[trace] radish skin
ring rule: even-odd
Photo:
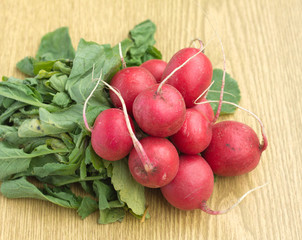
[[[136,98],[133,104],[133,114],[136,121],[139,126],[143,131],[152,136],[159,137],[167,137],[172,135],[176,133],[181,127],[185,119],[185,115],[186,111],[185,104],[183,98],[177,89],[172,86],[167,84],[163,85],[160,92],[157,91],[159,84],[157,84],[140,93]]]
[[[98,116],[95,121],[91,134],[91,143],[93,148],[97,155],[106,160],[113,161],[119,160],[127,156],[133,147],[133,143],[128,131],[125,120],[123,110],[111,108],[103,111]],[[133,123],[131,119],[130,120],[131,124],[133,129],[134,129]]]
[[[121,70],[115,74],[110,83],[110,85],[119,91],[121,95],[124,100],[129,114],[132,114],[132,106],[134,101],[138,94],[152,86],[156,84],[156,80],[150,72],[144,68],[140,67],[129,67]],[[122,108],[121,102],[117,95],[110,90],[110,97],[115,107]]]
[[[169,138],[179,151],[186,154],[198,154],[206,149],[211,142],[212,134],[212,123],[210,123],[207,117],[194,108],[186,109],[186,117],[184,123],[179,131],[175,134]]]
[[[248,173],[254,169],[259,163],[261,154],[265,150],[267,143],[265,146],[260,144],[259,140],[254,130],[245,124],[235,121],[224,121],[213,125],[212,132],[212,140],[208,147],[202,154],[211,167],[214,173],[220,176],[236,176]]]
[[[200,100],[199,100],[193,108],[197,110],[201,113],[206,116],[209,122],[213,122],[214,118],[214,112],[210,104],[207,100],[208,99],[204,98]]]
[[[164,61],[159,59],[153,59],[149,60],[140,65],[142,67],[146,69],[153,75],[157,82],[158,83],[162,82],[161,81],[162,76],[165,69],[167,65],[167,62]]]
[[[179,165],[179,158],[178,153],[176,149],[170,141],[164,138],[152,137],[146,137],[140,141],[141,144],[146,153],[149,157],[152,167],[152,171],[146,171],[136,150],[134,148],[130,153],[128,163],[130,172],[136,181],[144,186],[151,188],[158,188],[163,186],[171,182],[177,173]]]
[[[203,201],[207,201],[210,197],[212,195],[214,183],[214,178],[213,173],[210,167],[206,161],[202,157],[198,155],[181,155],[179,161],[179,169],[176,176],[170,183],[160,189],[166,200],[173,206],[182,210],[189,210],[200,209]]]
[[[212,65],[210,61],[205,54],[203,54],[201,50],[194,48],[184,48],[176,53],[171,59],[168,64],[162,76],[163,82],[173,71],[185,62],[187,63],[181,67],[182,68],[175,72],[167,79],[167,83],[175,87],[182,95],[185,101],[187,108],[194,106],[194,102],[210,85],[213,73]],[[187,62],[186,62],[190,57],[194,56],[194,54],[198,54]]]

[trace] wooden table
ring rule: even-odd
[[[302,2],[298,0],[254,1],[244,0],[189,1],[175,0],[123,1],[101,0],[52,1],[30,0],[26,1],[8,0],[0,0],[0,75],[23,77],[16,69],[15,65],[17,61],[28,55],[33,56],[37,50],[40,39],[44,34],[61,26],[68,26],[75,47],[80,38],[97,42],[115,44],[124,38],[134,25],[148,18],[157,24],[156,45],[162,52],[165,60],[169,60],[173,53],[189,44],[193,38],[198,37],[208,43],[206,53],[217,68],[222,68],[222,55],[213,28],[220,34],[225,49],[227,70],[239,83],[243,95],[240,105],[256,113],[264,122],[269,141],[269,149],[263,153],[259,166],[252,172],[242,176],[230,178],[218,178],[209,205],[215,209],[225,209],[249,189],[267,182],[268,186],[250,195],[236,208],[227,214],[219,216],[210,216],[200,211],[180,211],[168,205],[158,190],[146,190],[146,196],[152,218],[143,224],[128,215],[123,222],[103,226],[97,224],[97,212],[83,221],[78,217],[75,211],[58,207],[48,202],[27,199],[9,200],[0,195],[0,240],[54,239],[162,239],[166,240],[185,239],[302,239],[302,233],[302,183],[302,153],[301,149],[302,107],[300,96],[302,91],[301,77],[302,39]],[[238,110],[236,114],[226,118],[245,122],[256,130],[260,137],[259,124],[245,112]]]

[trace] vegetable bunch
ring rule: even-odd
[[[136,68],[145,69],[142,74],[152,75],[152,66],[147,67],[149,60],[162,58],[160,51],[155,48],[154,34],[157,27],[149,19],[137,25],[129,32],[129,36],[118,45],[100,44],[81,39],[75,52],[67,28],[63,27],[47,34],[42,38],[36,57],[27,57],[17,63],[17,68],[29,77],[22,80],[11,77],[3,77],[0,86],[0,169],[1,193],[8,198],[34,198],[49,201],[64,207],[75,209],[83,219],[95,211],[99,211],[99,224],[105,224],[123,220],[127,211],[138,218],[146,217],[146,202],[144,194],[144,186],[151,187],[161,186],[156,179],[150,186],[140,181],[138,171],[148,168],[158,171],[136,154],[136,147],[119,159],[110,159],[99,154],[100,149],[91,140],[91,134],[84,125],[83,114],[84,103],[96,85],[92,78],[101,75],[103,80],[118,89],[117,79],[122,71],[126,72]],[[153,135],[155,124],[151,122],[147,124],[141,109],[150,105],[130,98],[125,99],[128,113],[135,118],[133,127],[138,135],[150,136],[141,141],[143,151],[149,151],[152,156],[160,152],[160,145],[151,149],[147,145],[158,137],[167,148],[177,147],[178,151],[186,153],[181,147],[182,135],[178,133],[179,129],[170,134],[160,131],[160,136]],[[93,95],[89,100],[85,114],[88,126],[94,126],[98,116],[115,107],[121,107],[120,101],[113,92],[108,90],[104,84],[100,84]],[[207,94],[207,99],[219,100],[223,71],[219,69],[212,70],[208,81],[213,83]],[[226,74],[226,82],[224,90],[224,101],[238,103],[240,99],[240,92],[236,81]],[[153,74],[155,79],[149,91],[158,91],[162,76]],[[222,105],[221,114],[229,114],[235,112],[235,107],[231,105]],[[196,115],[196,110],[187,110],[186,107],[193,107],[191,98],[183,100],[184,113],[192,111]],[[173,66],[165,64],[161,69],[165,71],[163,78],[173,72]],[[72,191],[72,186],[76,184],[81,187],[84,193],[79,196]],[[159,89],[163,93],[174,84],[171,79]],[[107,118],[108,124],[117,122],[117,118]],[[183,119],[177,124],[182,126],[187,115],[183,114]],[[211,103],[213,110],[217,111],[217,103]],[[126,84],[139,87],[140,80],[135,83]],[[176,122],[171,118],[170,127]],[[134,167],[142,163],[141,169]],[[177,167],[171,182],[178,170],[178,162]],[[176,149],[173,157],[178,156]],[[164,138],[173,135],[169,140]],[[132,103],[136,110],[132,110]],[[181,159],[179,167],[183,164]],[[197,114],[199,119],[202,114]]]

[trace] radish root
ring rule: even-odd
[[[232,105],[244,111],[245,111],[254,117],[259,123],[261,127],[261,132],[263,140],[261,146],[260,144],[260,149],[262,152],[266,149],[268,145],[268,141],[265,132],[264,125],[260,118],[254,113],[234,103],[226,101],[220,101],[223,103],[227,104]],[[215,101],[209,100],[207,102],[212,103],[216,103],[219,101]],[[199,104],[205,104],[206,102],[202,102],[200,103],[196,103]]]
[[[121,41],[120,43],[119,41],[119,54],[121,59],[122,65],[123,70],[125,67],[126,69],[126,63],[123,56],[122,51]]]
[[[213,215],[217,215],[224,214],[228,212],[233,209],[241,203],[246,196],[255,191],[261,188],[262,188],[268,184],[269,183],[266,183],[262,185],[254,188],[245,193],[242,197],[239,198],[237,202],[230,207],[224,210],[216,211],[208,208],[208,207],[205,200],[201,202],[201,210],[209,214]]]
[[[195,48],[196,45],[195,44],[196,41],[198,41],[200,45],[200,49],[204,49],[202,50],[203,54],[205,49],[204,46],[204,45],[201,39],[197,38],[196,38],[192,40],[189,46],[191,47],[193,43]]]
[[[84,103],[83,110],[83,119],[86,129],[91,132],[92,130],[89,125],[86,117],[86,111],[88,102],[97,88],[100,82],[102,75],[102,71],[101,69],[100,77],[97,82],[94,88],[91,92],[87,98]],[[95,65],[93,65],[92,74],[92,78],[93,80],[94,73],[94,69]]]
[[[212,81],[208,88],[205,90],[204,91],[194,102],[194,104],[199,104],[198,101],[204,97],[206,97],[206,95],[207,93],[214,83],[214,81]]]

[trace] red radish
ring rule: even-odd
[[[161,186],[161,191],[166,200],[173,206],[180,209],[185,210],[189,210],[200,209],[209,214],[215,215],[222,214],[226,213],[234,208],[250,193],[266,185],[267,184],[262,185],[250,190],[246,193],[234,204],[230,207],[224,210],[216,211],[212,210],[207,207],[207,201],[210,197],[213,191],[214,180],[213,173],[210,167],[207,163],[201,156],[197,155],[181,155],[179,161],[179,169],[174,179],[168,184],[162,187]]]
[[[264,139],[264,143],[261,145],[257,136],[253,129],[242,123],[235,121],[223,121],[214,125],[212,129],[212,139],[210,144],[203,154],[204,157],[211,167],[214,173],[221,176],[235,176],[247,173],[253,170],[258,165],[261,154],[267,147],[267,141],[265,135],[263,135]]]
[[[157,82],[158,83],[162,82],[161,81],[162,75],[167,65],[168,64],[164,61],[159,59],[152,59],[150,60],[149,60],[140,65],[142,67],[146,69],[153,75]]]
[[[167,139],[161,138],[148,137],[144,139],[139,142],[134,133],[131,127],[125,103],[120,93],[106,82],[102,81],[105,85],[117,95],[121,102],[125,120],[128,130],[133,142],[134,148],[129,157],[129,167],[131,172],[136,180],[146,186],[153,187],[160,187],[168,183],[173,179],[177,172],[179,163],[179,159],[177,151],[173,145]]]
[[[92,129],[91,138],[91,143],[93,148],[97,155],[106,160],[113,161],[119,160],[127,156],[133,147],[133,143],[126,125],[124,114],[122,110],[113,108],[102,111],[98,116],[95,121],[94,125]],[[131,119],[130,119],[133,130],[134,127]]]
[[[144,68],[140,67],[130,67],[121,70],[115,74],[110,83],[110,85],[119,91],[123,98],[125,102],[128,112],[132,114],[132,108],[133,102],[138,94],[151,86],[156,85],[156,80],[150,72]],[[120,108],[122,107],[121,101],[119,99],[116,94],[110,91],[110,97],[115,107]]]
[[[197,110],[201,113],[205,115],[209,121],[210,122],[212,122],[214,119],[214,112],[210,104],[207,100],[206,98],[201,99],[203,100],[198,101],[194,107],[193,108]],[[203,104],[200,104],[201,103]]]
[[[128,164],[129,164],[129,168],[132,175],[137,182],[147,187],[154,188],[158,188],[170,183],[177,173],[179,165],[179,158],[178,153],[176,149],[170,141],[164,138],[152,137],[146,137],[140,141],[140,142],[146,153],[149,157],[151,163],[151,167],[150,171],[146,171],[136,150],[134,149],[130,152]]]
[[[167,137],[172,135],[176,133],[181,127],[185,119],[185,114],[186,110],[185,105],[183,98],[177,89],[170,85],[166,84],[158,91],[159,84],[157,84],[140,93],[136,98],[133,104],[133,114],[136,121],[139,126],[143,131],[152,136],[161,137]]]
[[[202,157],[198,155],[181,155],[179,161],[179,169],[175,178],[168,184],[161,188],[161,191],[165,198],[170,204],[179,209],[186,210],[201,209],[203,201],[207,201],[210,197],[213,191],[214,182],[214,178],[213,173],[210,167],[206,161]]]
[[[175,134],[170,137],[171,140],[178,150],[183,153],[188,154],[197,154],[205,150],[208,145],[210,144],[212,136],[212,123],[209,122],[206,116],[201,113],[197,110],[193,108],[186,109],[186,117],[184,123],[179,131]]]
[[[162,78],[164,82],[167,77],[167,83],[175,87],[182,95],[185,101],[187,108],[194,106],[194,102],[209,86],[211,82],[213,72],[212,65],[210,61],[207,57],[201,50],[194,48],[184,48],[176,53],[171,59],[168,64],[164,72]],[[169,75],[177,68],[181,65],[188,60],[191,59],[182,68],[175,72],[170,76]],[[194,57],[190,59],[193,55]]]
[[[109,109],[105,110],[99,114],[94,123],[93,128],[90,128],[86,117],[86,110],[88,102],[97,88],[101,80],[102,73],[96,85],[86,100],[84,104],[83,111],[83,118],[86,129],[91,132],[91,143],[94,150],[99,156],[105,159],[110,161],[114,161],[119,160],[127,156],[133,147],[132,139],[129,133],[129,127],[133,133],[134,126],[131,119],[126,119],[122,110],[118,109]]]

